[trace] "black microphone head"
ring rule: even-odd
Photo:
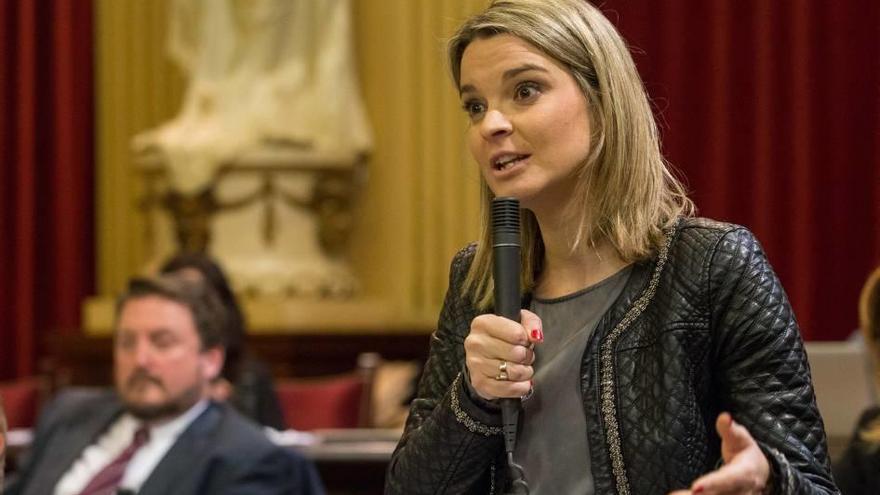
[[[491,210],[493,241],[493,247],[502,244],[511,244],[520,245],[520,208],[518,199],[511,197],[497,197],[492,200]]]

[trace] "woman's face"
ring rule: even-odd
[[[590,150],[590,124],[587,102],[578,84],[566,68],[527,42],[507,33],[473,40],[465,49],[461,62],[461,100],[471,122],[468,132],[469,147],[488,185],[496,196],[512,196],[520,199],[522,205],[540,215],[541,211],[556,211],[568,201],[575,184],[574,172],[586,161]]]

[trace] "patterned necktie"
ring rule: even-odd
[[[133,439],[130,445],[112,461],[93,477],[86,487],[83,490],[79,495],[112,495],[122,480],[127,465],[135,453],[149,438],[149,431],[145,428],[141,427],[135,431]]]

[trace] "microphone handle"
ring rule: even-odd
[[[495,290],[494,294],[495,314],[520,323],[520,282],[519,278],[520,268],[520,249],[518,245],[506,243],[494,246],[494,276]],[[506,452],[511,453],[515,446],[520,406],[520,400],[513,398],[501,399],[503,426]]]
[[[494,250],[494,278],[495,288],[494,296],[495,314],[520,323],[520,282],[519,278],[520,268],[520,247],[515,245],[495,245]]]
[[[521,304],[520,285],[521,260],[520,253],[521,246],[520,231],[519,202],[515,198],[496,198],[492,201],[494,302],[495,314],[520,323],[520,308]],[[513,453],[515,449],[521,402],[518,398],[505,398],[500,400],[502,413],[502,428],[507,459],[510,470],[512,495],[529,495],[529,490],[522,467],[514,462]]]

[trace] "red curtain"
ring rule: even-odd
[[[746,225],[759,237],[791,300],[805,338],[816,340],[844,339],[857,328],[857,300],[861,286],[872,267],[880,263],[880,1],[795,0],[777,1],[753,0],[666,0],[659,2],[608,0],[601,5],[632,47],[662,127],[665,154],[686,179],[701,215]]]
[[[93,197],[93,101],[92,2],[79,0],[4,1],[0,2],[0,379],[33,374],[37,369],[36,360],[45,336],[48,332],[73,331],[79,326],[81,300],[93,291],[94,256]]]

